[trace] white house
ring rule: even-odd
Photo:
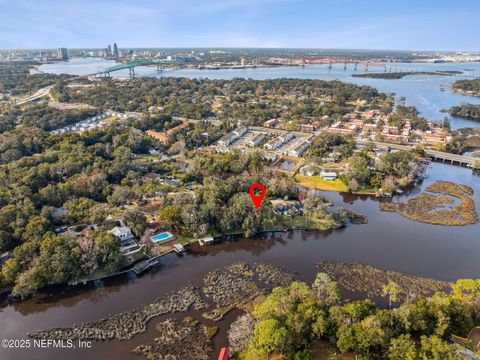
[[[109,229],[109,233],[119,238],[122,244],[122,246],[126,245],[130,243],[130,241],[134,239],[134,236],[129,227],[123,226],[117,226],[110,230]]]
[[[335,180],[337,178],[337,174],[334,172],[328,172],[322,171],[320,174],[321,178],[325,180]]]

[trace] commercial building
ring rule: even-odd
[[[67,61],[68,59],[68,53],[66,48],[57,48],[57,58],[58,60]]]
[[[158,140],[164,144],[168,143],[168,136],[163,133],[158,132],[154,130],[148,130],[146,131],[147,135],[148,135]]]

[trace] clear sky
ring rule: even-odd
[[[284,47],[449,50],[480,50],[480,0],[474,0],[239,0],[0,0],[0,48],[106,47],[108,43],[118,42],[119,47]]]

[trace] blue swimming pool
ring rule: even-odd
[[[151,240],[155,242],[160,242],[172,239],[173,238],[174,238],[173,234],[172,234],[169,232],[164,232],[157,234],[151,237]]]

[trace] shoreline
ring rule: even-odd
[[[201,329],[197,334],[208,346],[191,359],[198,359],[200,355],[210,359],[217,341],[213,338],[218,334],[218,329],[225,325],[229,326],[231,320],[224,317],[230,312],[235,310],[250,313],[254,304],[260,302],[277,286],[288,287],[294,280],[309,284],[311,282],[299,280],[297,274],[278,266],[263,262],[246,263],[240,260],[211,270],[203,278],[202,285],[195,286],[191,284],[181,286],[157,298],[152,301],[122,312],[107,315],[95,320],[64,326],[37,330],[28,332],[27,337],[35,339],[52,339],[56,340],[77,339],[105,342],[120,340],[127,341],[148,331],[149,323],[156,318],[161,319],[154,327],[161,335],[155,338],[154,343],[142,344],[131,344],[130,351],[152,355],[175,352],[182,352],[184,341],[190,336],[180,336],[186,322]],[[396,281],[401,285],[405,296],[430,296],[437,291],[449,291],[451,283],[427,277],[409,275],[382,268],[370,266],[355,262],[340,262],[318,261],[312,266],[316,273],[325,272],[338,283],[342,292],[342,302],[349,303],[352,295],[355,299],[371,298],[384,309],[387,305],[381,288],[390,281]],[[183,339],[173,344],[173,339]],[[166,324],[177,325],[165,327]]]
[[[73,288],[91,283],[99,280],[110,279],[119,276],[124,276],[135,272],[134,267],[141,262],[146,262],[159,259],[164,256],[174,252],[173,249],[155,256],[147,257],[147,256],[130,265],[125,269],[111,274],[107,274],[91,278],[84,278],[72,280],[52,285],[54,287],[60,287]],[[346,223],[340,225],[322,229],[316,228],[297,227],[293,226],[284,228],[268,229],[262,230],[254,235],[261,235],[269,233],[284,233],[293,231],[312,232],[326,232],[339,229],[346,227]],[[211,236],[214,238],[214,245],[204,245],[207,246],[215,246],[215,244],[226,241],[235,241],[237,237],[243,237],[245,232],[241,231],[225,234],[216,234]],[[13,287],[6,289],[2,289],[0,296],[6,296],[10,301],[11,299]],[[196,243],[198,239],[193,239],[183,244],[188,249],[189,245]],[[154,269],[158,263],[154,263],[142,271],[142,273],[150,269]],[[22,299],[14,297],[13,302],[19,303],[29,299]],[[353,219],[351,224],[355,224]]]

